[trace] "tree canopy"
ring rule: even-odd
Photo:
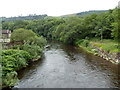
[[[118,40],[120,35],[118,35],[119,31],[119,23],[118,23],[120,19],[119,18],[118,14],[120,14],[119,9],[120,8],[116,8],[112,10],[111,10],[101,13],[97,14],[93,13],[94,14],[87,15],[83,17],[77,16],[61,17],[47,17],[43,19],[33,20],[18,20],[10,22],[3,22],[3,29],[9,29],[14,32],[12,33],[20,32],[20,30],[17,31],[16,29],[22,28],[24,29],[28,29],[27,31],[25,30],[21,30],[22,32],[26,32],[23,34],[18,36],[18,39],[14,33],[14,36],[13,34],[11,40],[13,37],[15,41],[16,40],[22,39],[26,40],[33,35],[34,36],[33,32],[38,33],[37,34],[47,38],[47,39],[51,39],[61,41],[65,43],[69,43],[74,44],[77,40],[81,39],[85,39],[85,38],[89,39],[93,38],[104,39],[111,39]],[[32,32],[31,32],[32,29],[34,31]],[[27,35],[28,37],[25,36]],[[30,28],[31,30],[29,30]],[[14,30],[16,31],[13,31]],[[14,38],[15,37],[17,38]]]

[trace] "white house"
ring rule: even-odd
[[[9,30],[0,30],[0,42],[10,42],[11,31]]]

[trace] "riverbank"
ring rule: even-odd
[[[18,75],[17,71],[19,71],[19,70],[28,66],[29,62],[36,61],[42,57],[42,51],[44,50],[44,46],[45,46],[47,42],[46,39],[41,36],[39,36],[31,30],[23,29],[21,28],[12,32],[11,36],[10,40],[11,39],[10,43],[7,43],[7,47],[9,48],[2,48],[2,53],[0,53],[1,57],[2,55],[2,59],[0,59],[0,61],[2,64],[2,88],[6,87],[10,87],[10,88],[16,84],[19,80],[18,79]],[[22,32],[20,35],[19,32]],[[22,37],[24,38],[21,38]]]
[[[10,49],[8,50],[2,50],[2,55],[1,53],[2,59],[2,61],[1,60],[0,62],[2,62],[2,84],[2,88],[14,86],[14,84],[18,81],[17,74],[18,76],[17,71],[20,70],[22,68],[27,66],[31,59],[31,57],[29,53],[23,50],[18,50]]]
[[[118,78],[118,72],[117,65],[111,64],[113,63],[108,62],[101,58],[88,53],[84,50],[82,48],[76,47],[72,45],[68,44],[64,44],[59,42],[58,43],[52,42],[53,43],[49,43],[50,47],[45,49],[44,52],[44,57],[40,60],[36,62],[33,63],[26,68],[20,71],[19,74],[19,79],[20,81],[14,86],[16,87],[12,89],[19,88],[43,88],[114,88],[118,86],[120,84],[117,82]]]
[[[98,41],[94,41],[88,40],[82,39],[84,40],[80,40],[75,44],[80,47],[81,47],[87,51],[88,52],[101,57],[104,59],[109,61],[115,64],[119,64],[120,62],[119,63],[120,57],[119,46],[117,42],[109,40]]]
[[[30,65],[32,63],[41,59],[41,58],[36,59],[34,60],[30,54],[31,53],[26,52],[28,51],[20,50],[13,49],[9,49],[7,50],[2,50],[2,55],[1,53],[2,59],[1,58],[0,62],[2,62],[2,87],[0,88],[5,89],[7,89],[5,88],[9,89],[13,87],[19,80],[18,76],[19,74],[18,72],[23,69],[24,69]],[[42,54],[40,54],[40,57],[42,57]]]

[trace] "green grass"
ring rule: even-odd
[[[119,53],[120,51],[119,49],[120,45],[119,47],[120,44],[117,44],[119,43],[113,40],[107,39],[102,40],[102,41],[98,39],[87,40],[81,39],[83,40],[78,40],[80,41],[76,42],[76,46],[77,44],[80,48],[81,47],[87,51],[87,52],[92,53],[96,55],[98,54],[96,49],[92,47],[91,46],[91,45],[97,47],[110,53]]]
[[[90,43],[94,46],[101,48],[101,49],[111,53],[116,53],[120,52],[119,49],[120,46],[119,46],[118,42],[116,42],[112,40],[104,40],[102,41],[90,41]]]
[[[92,47],[90,47],[90,44],[88,40],[82,40],[84,39],[80,40],[77,42],[76,41],[76,45],[78,45],[78,46],[83,48],[83,49],[89,53],[91,53],[95,55],[98,55],[97,50]]]

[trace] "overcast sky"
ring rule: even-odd
[[[39,15],[40,14],[46,14],[50,16],[57,16],[69,14],[76,13],[84,11],[95,10],[106,10],[115,8],[118,4],[118,3],[120,0],[0,0],[0,17],[3,16],[9,17],[14,16],[24,15],[35,14]]]

